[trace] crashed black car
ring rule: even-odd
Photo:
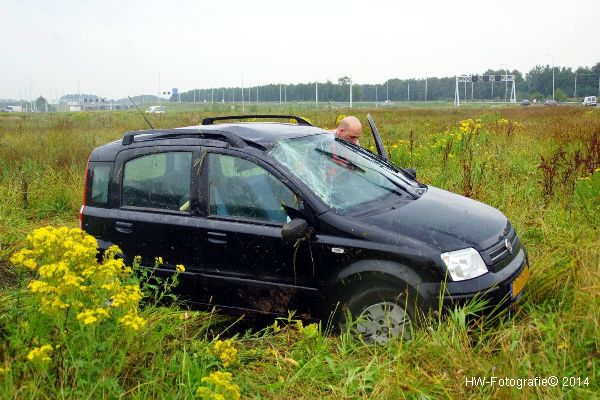
[[[465,302],[476,296],[487,299],[490,305],[511,304],[520,297],[529,275],[527,254],[510,222],[500,211],[479,202],[418,182],[414,170],[398,168],[387,159],[374,123],[370,121],[380,155],[344,141],[298,117],[286,116],[296,123],[250,122],[214,123],[219,120],[266,117],[264,116],[206,118],[201,126],[128,132],[121,140],[96,148],[89,158],[85,180],[84,203],[79,214],[82,228],[98,239],[100,251],[115,243],[122,249],[127,261],[140,254],[142,266],[153,267],[156,256],[162,257],[164,264],[154,272],[165,275],[174,274],[178,263],[187,268],[180,278],[179,294],[189,302],[231,312],[281,315],[292,309],[301,317],[344,322],[347,311],[359,319],[355,328],[371,341],[382,342],[393,336],[409,336],[409,323],[418,321],[419,316],[448,305]]]

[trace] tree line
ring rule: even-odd
[[[242,102],[242,96],[246,102],[296,102],[314,101],[318,94],[318,102],[348,102],[350,98],[350,77],[344,76],[337,81],[315,82],[292,84],[271,84],[249,87],[227,87],[196,89],[180,93],[179,96],[171,96],[171,101],[194,102]],[[368,84],[352,83],[352,98],[354,102],[413,101],[450,101],[454,99],[456,86],[455,77],[430,77],[426,79],[392,79],[380,84]],[[590,67],[579,67],[574,70],[569,67],[554,66],[554,96],[559,102],[570,98],[579,99],[585,96],[600,95],[600,62]],[[552,98],[552,79],[553,67],[549,65],[537,65],[524,75],[518,70],[509,70],[508,73],[515,75],[517,99],[539,99]],[[460,96],[461,100],[477,100],[502,101],[510,99],[511,83],[498,82],[459,83]],[[507,71],[489,69],[480,75],[504,75]]]

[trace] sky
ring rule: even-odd
[[[391,78],[415,78],[451,76],[466,73],[481,73],[488,69],[517,69],[524,73],[536,65],[557,65],[570,67],[591,66],[600,61],[599,29],[600,0],[544,1],[539,0],[490,2],[476,1],[397,1],[311,0],[291,2],[282,1],[182,0],[102,0],[0,0],[0,98],[29,98],[41,95],[51,100],[64,94],[78,92],[116,99],[130,95],[151,94],[177,87],[181,91],[197,88],[248,86],[276,83],[322,82],[349,75],[355,83],[382,83]]]

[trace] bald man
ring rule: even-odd
[[[357,145],[359,145],[359,139],[362,132],[362,125],[357,117],[351,116],[345,116],[340,122],[337,128],[333,132],[336,136],[342,139]]]

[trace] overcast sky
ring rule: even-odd
[[[157,94],[160,76],[161,90],[202,88],[241,85],[243,76],[245,87],[269,83],[291,83],[333,80],[348,74],[356,83],[381,83],[390,78],[419,78],[427,76],[452,76],[463,73],[480,73],[489,68],[515,68],[525,73],[536,64],[552,64],[552,54],[556,64],[573,67],[593,65],[600,60],[600,0],[545,1],[531,0],[490,2],[478,1],[351,1],[262,1],[92,0],[0,0],[0,98],[29,98],[31,84],[33,95],[54,99],[56,94],[77,93],[78,79],[81,92],[112,98],[138,94]]]

